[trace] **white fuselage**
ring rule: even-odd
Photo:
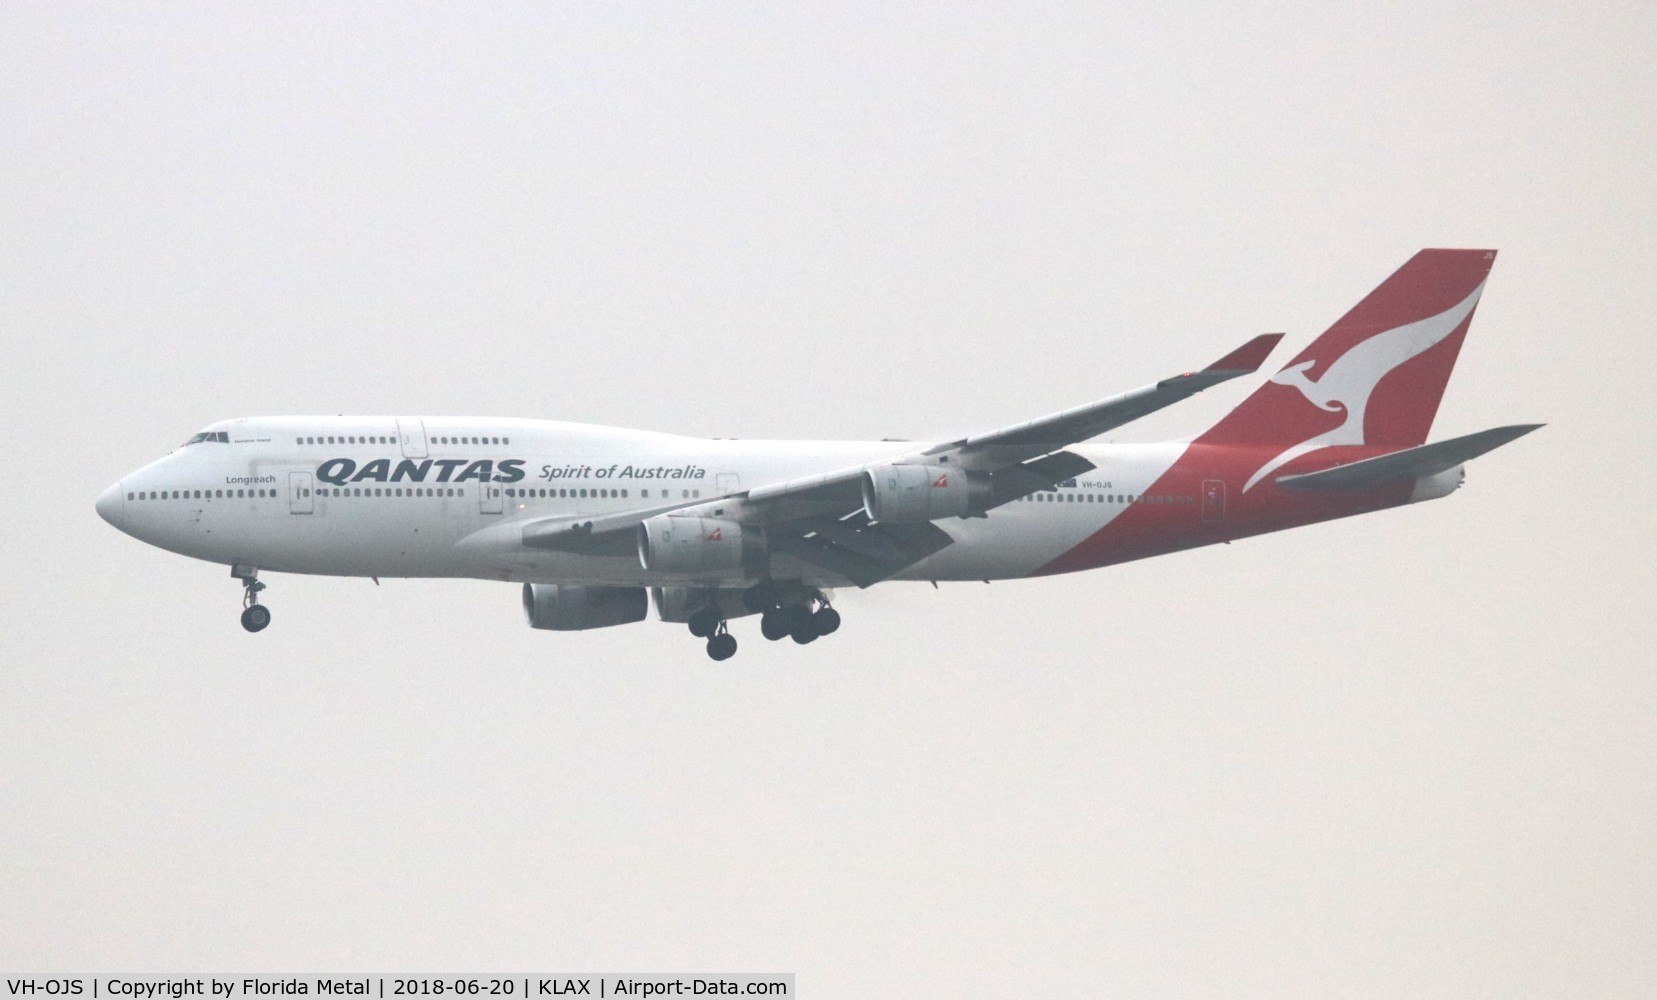
[[[99,512],[123,531],[154,545],[195,558],[280,572],[374,577],[463,577],[540,583],[737,584],[740,575],[713,578],[647,571],[636,555],[594,556],[526,548],[520,534],[525,523],[552,517],[599,516],[717,497],[913,452],[916,442],[861,442],[712,440],[563,422],[501,418],[272,417],[230,420],[212,426],[194,442],[123,478],[99,499]],[[1170,468],[1185,444],[1074,447],[1098,468],[1052,495],[1003,505],[984,516],[940,521],[954,543],[894,577],[918,580],[999,579],[1028,576],[1098,532]],[[773,555],[770,576],[838,587],[846,582],[810,564]]]

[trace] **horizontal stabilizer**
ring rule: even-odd
[[[1423,478],[1446,471],[1508,443],[1545,425],[1531,424],[1496,428],[1436,443],[1424,445],[1315,472],[1281,477],[1275,481],[1286,489],[1313,491],[1344,490],[1361,490],[1406,477]]]

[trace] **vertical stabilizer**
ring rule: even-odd
[[[1319,448],[1344,445],[1413,446],[1424,443],[1495,256],[1494,250],[1422,250],[1196,442],[1224,446],[1283,445],[1284,449],[1253,475],[1244,490],[1291,459]]]

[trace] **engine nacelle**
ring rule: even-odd
[[[608,627],[642,621],[648,613],[648,597],[644,587],[536,584],[525,583],[523,590],[523,603],[527,621],[532,628],[566,631]]]
[[[872,520],[901,523],[929,521],[946,517],[966,515],[985,506],[990,492],[988,478],[945,465],[892,464],[864,471],[862,489],[865,511]]]
[[[731,619],[754,614],[745,604],[742,589],[671,586],[651,588],[658,618],[664,622],[687,623],[694,614],[705,609],[714,609],[721,619]]]
[[[751,562],[764,555],[764,534],[757,530],[745,531],[738,522],[721,519],[666,515],[659,515],[640,523],[637,537],[638,552],[641,566],[648,571],[695,574],[721,574],[744,567],[745,557]]]

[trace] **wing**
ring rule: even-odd
[[[764,529],[772,552],[787,553],[865,587],[886,578],[950,545],[952,537],[929,519],[905,523],[872,520],[864,504],[864,477],[873,469],[889,466],[927,466],[962,471],[975,482],[971,507],[946,516],[985,516],[986,511],[1092,470],[1093,464],[1064,448],[1121,426],[1227,380],[1257,371],[1283,334],[1260,335],[1206,368],[1170,377],[1139,389],[1006,428],[929,447],[907,455],[767,485],[717,499],[589,518],[545,518],[523,524],[521,543],[527,547],[599,555],[625,555],[635,547],[638,524],[657,515],[721,518]]]
[[[1260,335],[1204,369],[1167,378],[1148,386],[1014,426],[936,446],[922,453],[930,458],[984,471],[996,470],[1099,435],[1228,380],[1256,371],[1284,335],[1280,333]]]

